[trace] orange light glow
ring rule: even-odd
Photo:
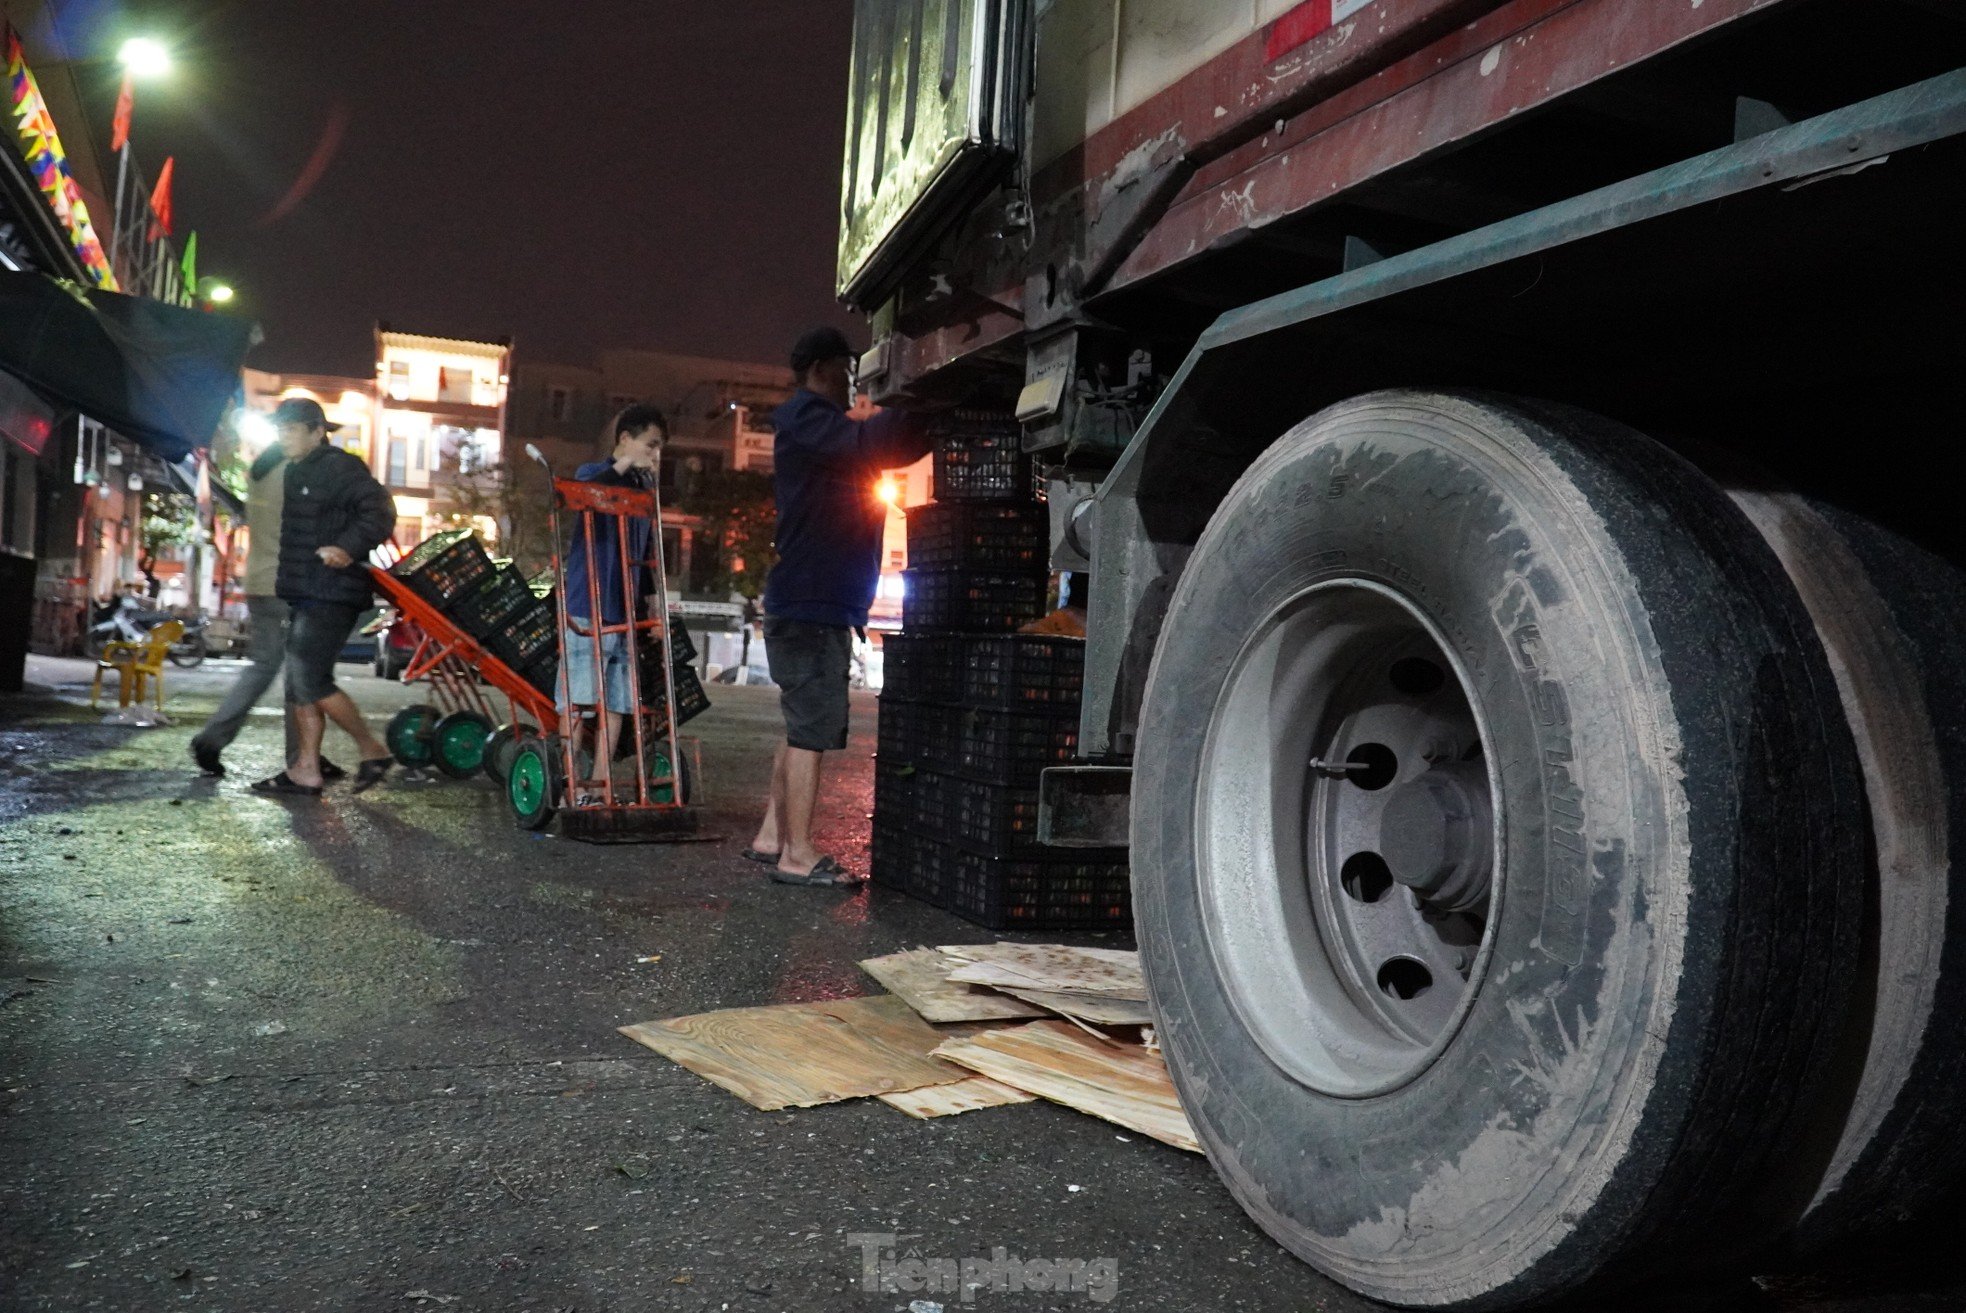
[[[876,487],[876,495],[881,502],[891,507],[897,505],[903,492],[900,485],[894,478],[884,475],[879,481]]]

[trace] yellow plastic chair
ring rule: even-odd
[[[119,709],[141,704],[153,696],[157,712],[162,715],[164,698],[163,672],[170,648],[183,637],[184,623],[172,620],[159,624],[140,642],[115,641],[105,644],[97,663],[91,694],[91,709],[97,708],[105,673],[115,671],[119,681]]]

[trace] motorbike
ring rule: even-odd
[[[203,662],[208,653],[207,629],[210,619],[201,612],[185,617],[147,608],[142,599],[127,594],[95,608],[90,627],[85,636],[85,649],[90,656],[99,658],[106,644],[117,641],[141,643],[157,625],[170,620],[180,620],[184,626],[183,636],[168,649],[168,659],[179,668],[194,668]]]

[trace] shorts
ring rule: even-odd
[[[763,624],[770,677],[779,689],[788,746],[818,752],[845,749],[848,738],[848,693],[852,638],[850,629],[767,616]]]
[[[562,665],[565,675],[566,700],[561,705],[562,711],[570,707],[592,707],[596,705],[593,637],[570,628],[565,631],[565,655]],[[608,710],[628,715],[635,710],[629,664],[626,633],[611,633],[602,636],[602,673]]]
[[[285,646],[288,673],[287,700],[297,706],[313,705],[340,692],[334,680],[335,663],[365,608],[325,602],[293,602]]]

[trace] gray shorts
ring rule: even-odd
[[[770,676],[781,691],[781,706],[786,728],[786,741],[790,747],[819,752],[845,749],[848,738],[848,694],[852,636],[850,629],[767,616],[763,624]]]
[[[339,692],[334,680],[335,663],[360,617],[363,608],[331,603],[304,602],[292,604],[286,639],[286,653],[288,676],[287,696],[291,703],[303,706],[315,704]]]

